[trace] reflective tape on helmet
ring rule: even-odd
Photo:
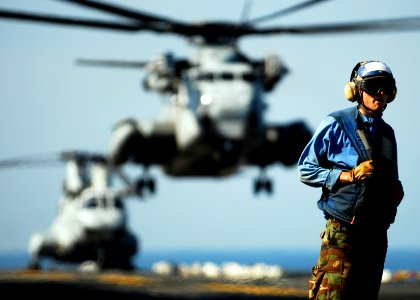
[[[385,64],[381,62],[377,61],[373,61],[365,64],[360,67],[357,72],[360,77],[363,78],[374,76],[388,76],[393,77],[392,73],[389,67]]]

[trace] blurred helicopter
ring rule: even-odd
[[[267,106],[264,97],[287,75],[287,69],[277,56],[269,56],[260,60],[252,60],[239,50],[236,41],[246,36],[282,34],[309,34],[396,30],[412,30],[420,27],[420,17],[341,24],[258,27],[258,23],[298,11],[328,0],[317,0],[305,1],[284,9],[256,18],[236,23],[230,22],[217,22],[187,23],[99,1],[89,0],[56,0],[96,10],[127,19],[119,22],[65,17],[0,10],[0,18],[127,32],[151,31],[157,33],[178,35],[189,39],[198,51],[189,59],[176,58],[172,53],[166,53],[152,61],[132,62],[112,60],[80,59],[79,63],[88,65],[144,68],[148,74],[144,81],[144,87],[166,96],[169,100],[163,108],[161,117],[151,124],[131,119],[123,120],[116,125],[111,137],[111,148],[107,154],[110,162],[117,167],[130,162],[144,166],[144,172],[136,184],[140,191],[147,190],[155,192],[155,179],[148,175],[148,168],[155,165],[161,166],[164,172],[171,176],[215,177],[235,174],[243,165],[260,167],[261,173],[254,183],[255,194],[261,191],[272,192],[272,180],[266,176],[266,167],[279,162],[288,167],[295,164],[304,146],[313,134],[304,122],[297,121],[286,124],[270,124],[264,119]]]
[[[50,227],[44,232],[37,232],[31,236],[28,249],[30,254],[29,269],[40,269],[42,265],[41,261],[49,259],[61,262],[78,263],[82,266],[89,267],[94,270],[107,268],[130,269],[134,267],[131,260],[138,250],[138,242],[136,237],[128,228],[125,206],[122,199],[133,194],[133,188],[128,186],[115,191],[111,189],[111,168],[103,155],[76,151],[63,152],[56,161],[65,162],[66,166],[66,176],[63,183],[63,195],[58,204],[58,212]],[[8,168],[37,163],[42,166],[43,162],[49,163],[53,162],[55,158],[43,160],[37,159],[14,159],[0,161],[0,168]]]

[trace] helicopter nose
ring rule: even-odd
[[[96,230],[97,231],[117,231],[125,226],[125,218],[123,214],[120,210],[98,209],[94,211],[86,211],[80,214],[80,220],[88,230],[92,231]]]

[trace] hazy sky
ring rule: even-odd
[[[195,50],[185,39],[175,36],[146,33],[122,33],[5,21],[0,21],[0,159],[30,155],[56,153],[65,150],[107,151],[113,125],[122,118],[133,117],[142,120],[153,120],[159,113],[160,99],[156,94],[143,92],[140,83],[146,73],[140,70],[75,67],[74,60],[79,57],[136,60],[148,60],[165,51],[171,51],[178,57],[188,57]],[[405,197],[400,207],[396,222],[390,229],[390,248],[420,247],[420,239],[415,231],[420,227],[420,190],[418,181],[420,142],[418,138],[420,107],[418,92],[420,67],[420,30],[407,32],[338,34],[309,36],[284,35],[242,39],[239,44],[244,53],[256,59],[272,53],[280,56],[291,72],[267,97],[269,105],[267,120],[277,122],[304,119],[314,130],[324,116],[335,110],[353,105],[343,97],[343,88],[355,64],[360,60],[377,59],[388,63],[396,77],[398,92],[397,99],[385,110],[384,119],[395,128],[399,149],[400,176],[405,188]],[[150,171],[157,179],[158,190],[156,195],[144,200],[128,199],[130,228],[138,235],[143,249],[192,248],[218,249],[249,248],[298,248],[319,249],[319,235],[325,223],[316,205],[322,190],[305,186],[299,181],[296,167],[288,168],[276,164],[268,170],[276,185],[273,197],[252,195],[252,183],[259,170],[255,168],[245,168],[239,173],[226,179],[174,179],[162,174],[157,167]],[[65,169],[63,165],[57,167],[0,170],[1,207],[0,212],[0,251],[26,250],[31,233],[47,229],[55,215]],[[295,25],[391,18],[420,15],[420,1],[404,0],[358,0],[352,1],[332,0],[262,25]],[[183,21],[218,20],[239,21],[244,1],[142,0],[113,1]],[[1,0],[0,7],[83,16],[101,16],[73,6],[46,0]],[[250,17],[256,17],[300,2],[265,0],[253,2]]]

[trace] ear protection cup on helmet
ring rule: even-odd
[[[360,67],[368,62],[369,61],[361,61],[356,64],[351,73],[349,81],[344,87],[344,92],[345,98],[351,102],[359,101],[360,99],[360,92],[358,88],[355,84],[355,80],[357,76],[357,72]]]
[[[359,93],[358,89],[353,81],[349,82],[344,86],[344,92],[345,98],[351,102],[359,101],[357,100],[361,97],[359,97]]]

